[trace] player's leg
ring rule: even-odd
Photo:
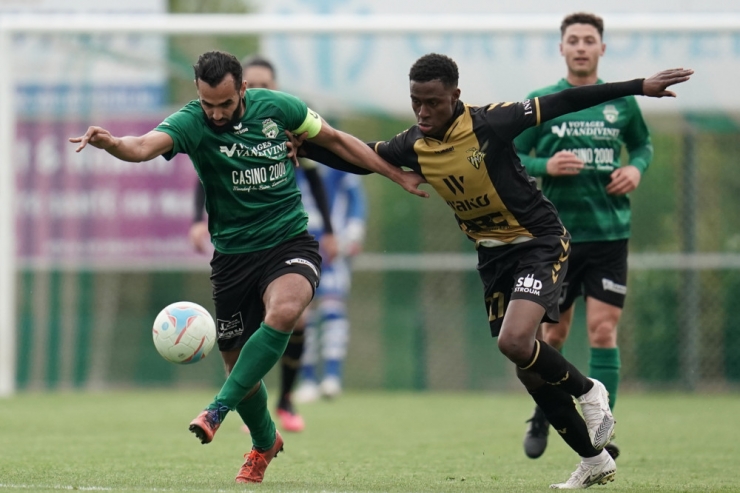
[[[304,331],[304,344],[301,358],[300,375],[300,382],[292,397],[296,403],[306,403],[313,402],[319,399],[320,395],[319,385],[317,375],[317,366],[319,362],[319,337],[317,324],[320,316],[318,308],[309,309],[306,325]],[[316,298],[313,303],[314,307],[318,305],[321,297],[321,287],[316,292]]]
[[[492,335],[498,336],[498,346],[502,353],[520,368],[538,375],[542,380],[579,399],[592,444],[598,450],[602,449],[613,429],[613,421],[602,384],[587,378],[555,349],[535,338],[540,322],[557,322],[559,315],[558,303],[570,251],[568,234],[561,237],[552,236],[534,239],[525,243],[496,249],[479,249],[479,271],[484,283]],[[522,381],[531,393],[541,389],[540,381]]]
[[[320,302],[320,309],[323,321],[321,335],[322,358],[324,362],[324,374],[321,384],[321,392],[324,397],[333,398],[338,396],[342,390],[342,378],[343,364],[346,356],[349,339],[349,321],[347,316],[346,299],[350,289],[349,268],[345,259],[337,258],[332,263],[332,267],[329,274],[329,282],[324,284],[325,293]]]
[[[592,256],[590,267],[585,276],[583,283],[586,299],[587,330],[590,348],[589,375],[603,382],[609,394],[609,403],[613,412],[616,403],[620,377],[621,360],[618,344],[618,325],[626,297],[628,240],[607,242],[599,242],[589,249]],[[617,444],[612,442],[606,446],[610,454],[615,458],[621,453]]]
[[[560,352],[569,334],[572,323],[574,303],[581,293],[582,278],[586,265],[586,260],[583,249],[577,244],[572,244],[568,260],[567,270],[564,274],[560,295],[558,299],[559,321],[551,323],[543,323],[540,327],[541,334],[539,338]],[[534,459],[539,457],[546,451],[549,433],[549,424],[543,411],[536,405],[535,409],[528,423],[523,443],[523,447],[527,456]]]
[[[529,458],[536,459],[543,455],[547,447],[550,424],[541,408],[536,405],[533,414],[526,422],[528,423],[523,442],[523,446],[525,453]],[[572,320],[573,312],[572,306],[565,311],[560,313],[560,320],[556,323],[545,323],[541,324],[538,334],[538,339],[543,340],[556,349],[560,351],[569,331]],[[548,339],[546,335],[555,335],[558,337],[552,337]]]
[[[277,408],[277,415],[282,429],[291,432],[300,432],[306,427],[303,419],[294,407],[292,400],[292,392],[297,378],[304,346],[306,321],[309,310],[305,310],[296,325],[281,359],[281,385]]]

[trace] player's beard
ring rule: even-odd
[[[208,126],[216,133],[220,134],[232,131],[234,126],[238,124],[241,119],[244,100],[241,98],[239,104],[237,108],[234,112],[229,122],[223,125],[216,125],[206,114],[203,110],[203,115]]]

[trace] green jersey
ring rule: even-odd
[[[605,189],[611,180],[610,174],[620,166],[621,147],[626,146],[629,156],[629,164],[636,166],[643,174],[652,160],[653,149],[648,131],[640,110],[633,96],[628,96],[573,113],[564,115],[527,130],[518,136],[514,142],[521,161],[532,176],[542,177],[542,189],[545,195],[556,207],[563,223],[572,235],[572,242],[609,241],[629,238],[631,217],[629,197],[625,195],[617,196],[608,194]],[[546,163],[557,151],[570,151],[585,163],[579,175],[554,177],[546,173]],[[573,87],[563,78],[556,84],[531,93],[528,98],[542,96]],[[534,157],[529,155],[534,149]]]
[[[216,250],[227,254],[251,252],[272,247],[305,231],[307,227],[307,214],[304,210],[292,163],[287,156],[287,137],[284,130],[297,131],[311,117],[318,119],[318,115],[308,109],[305,103],[295,97],[285,93],[263,89],[249,89],[244,96],[245,113],[238,123],[222,133],[216,132],[207,124],[206,117],[198,100],[194,100],[164,120],[156,129],[171,136],[174,142],[174,148],[163,156],[168,159],[179,153],[187,154],[193,163],[205,190],[211,240]]]

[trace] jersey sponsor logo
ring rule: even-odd
[[[284,160],[280,162],[266,166],[251,168],[244,170],[236,170],[232,171],[232,182],[234,186],[233,190],[250,192],[252,190],[263,190],[273,188],[286,182],[289,168]]]
[[[452,175],[447,176],[449,177],[443,179],[443,181],[453,194],[457,195],[458,190],[462,194],[464,194],[464,189],[463,185],[464,181],[464,176],[456,177]]]
[[[623,285],[618,284],[611,280],[602,277],[602,287],[604,291],[609,291],[614,292],[621,295],[626,295],[627,291],[627,287]]]
[[[539,296],[542,288],[542,281],[535,279],[533,274],[529,274],[529,275],[519,278],[514,288],[514,292],[525,293],[531,294]]]
[[[320,276],[319,275],[318,269],[314,266],[314,264],[307,260],[302,258],[295,258],[290,260],[286,260],[285,263],[289,265],[298,264],[306,265],[312,269],[316,276]]]
[[[279,129],[276,123],[269,118],[263,121],[262,133],[269,139],[273,139],[277,137]]]
[[[238,312],[229,319],[217,319],[217,339],[219,340],[230,339],[241,336],[244,331],[241,312]]]
[[[478,233],[482,231],[493,231],[506,230],[510,228],[510,225],[504,216],[502,212],[495,212],[487,215],[477,217],[473,219],[468,219],[464,220],[458,217],[456,217],[463,230],[468,233]],[[467,207],[470,205],[470,201],[462,201],[461,207]],[[449,203],[447,204],[454,208],[458,204],[455,202]],[[486,200],[487,200],[487,196],[483,196]]]
[[[563,149],[564,151],[574,153],[578,159],[584,162],[584,169],[603,171],[613,171],[615,168],[614,164],[615,152],[613,148],[575,148],[573,149]]]
[[[614,105],[606,105],[604,108],[603,113],[606,120],[610,123],[614,123],[618,120],[619,112]]]
[[[447,203],[450,207],[459,212],[465,212],[486,207],[491,203],[487,193],[485,194],[474,198],[455,201],[447,201]]]
[[[278,144],[274,144],[271,142],[267,141],[251,147],[241,143],[233,143],[230,147],[224,146],[219,146],[219,152],[225,154],[229,157],[233,157],[235,155],[238,157],[262,157],[274,159],[281,159],[287,151],[287,142],[283,142]]]
[[[616,128],[606,127],[604,121],[567,121],[560,124],[551,126],[551,132],[560,138],[569,137],[591,137],[598,140],[617,139],[620,134],[620,129]]]

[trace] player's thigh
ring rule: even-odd
[[[311,235],[305,234],[289,240],[271,250],[264,260],[266,265],[263,278],[260,283],[260,288],[264,305],[266,310],[265,317],[265,322],[279,330],[291,330],[305,309],[311,301],[320,282],[321,274],[321,257],[318,250],[318,244]]]
[[[584,275],[583,280],[584,293],[586,298],[592,298],[620,309],[624,306],[627,290],[627,281],[628,267],[627,263],[628,249],[628,240],[617,240],[605,242],[595,242],[591,244],[588,268]]]
[[[259,283],[264,266],[261,262],[260,252],[241,254],[222,254],[215,251],[211,264],[212,270],[211,279],[216,316],[217,340],[220,352],[238,351],[259,327],[263,319],[264,309],[260,294]],[[228,368],[229,362],[224,354],[224,361]]]
[[[562,274],[567,268],[569,245],[567,234],[563,236],[548,236],[533,239],[525,243],[491,248],[479,248],[478,253],[479,261],[478,270],[484,285],[484,297],[492,336],[497,337],[506,318],[506,312],[511,300],[518,299],[531,301],[544,308],[544,316],[531,327],[527,324],[526,330],[534,333],[540,321],[554,322],[558,321],[558,301],[564,277]]]

